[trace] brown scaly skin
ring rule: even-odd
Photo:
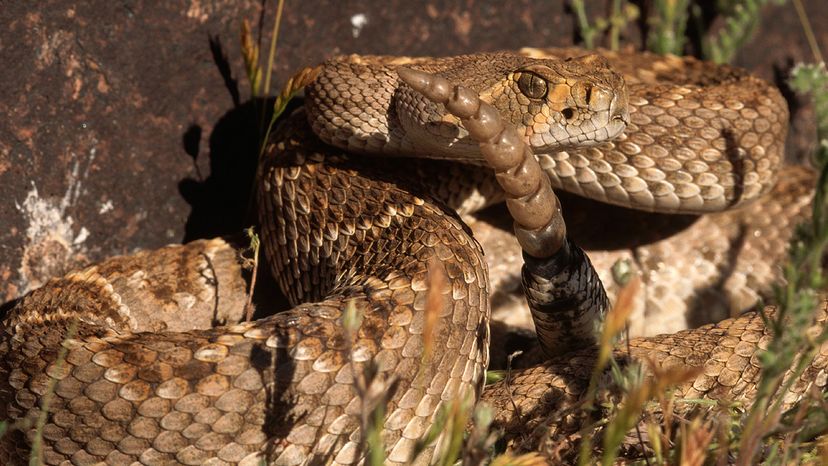
[[[257,464],[262,459],[279,464],[297,464],[314,460],[356,463],[361,407],[353,385],[366,361],[373,360],[380,369],[374,390],[389,393],[383,436],[391,462],[408,462],[412,444],[426,432],[431,416],[440,405],[465,393],[477,395],[486,361],[488,302],[487,279],[481,251],[460,221],[429,196],[436,190],[408,177],[410,172],[347,156],[327,148],[311,137],[302,109],[277,130],[259,173],[264,244],[272,268],[296,307],[290,312],[252,322],[184,332],[158,331],[159,323],[149,323],[154,332],[141,333],[121,304],[130,292],[106,285],[113,280],[92,269],[67,277],[27,296],[3,319],[0,374],[1,407],[10,418],[36,417],[51,375],[58,379],[44,430],[44,460],[50,464],[104,461],[110,464],[163,461],[197,464]],[[438,302],[433,358],[420,371],[429,283],[427,262],[436,257],[446,273]],[[170,265],[200,261],[209,247],[201,244],[162,251]],[[342,314],[349,304],[364,313],[361,327],[350,341],[342,328]],[[563,88],[579,110],[590,107],[585,85],[565,80]],[[9,464],[25,459],[25,443],[8,436],[2,442]],[[190,281],[183,280],[166,293],[179,303],[193,303]],[[62,344],[68,349],[65,366],[55,365],[59,349],[73,318],[81,319],[75,336]],[[613,106],[597,92],[597,124],[612,122]],[[562,66],[591,75],[589,58]],[[516,86],[536,90],[537,83],[514,74]],[[125,257],[103,266],[116,272],[134,259]],[[458,119],[446,118],[446,124],[426,125],[451,131]],[[718,339],[721,356],[735,351]],[[213,281],[200,284],[209,298]],[[416,106],[427,101],[410,94]],[[663,193],[662,184],[655,183],[655,194]],[[136,283],[123,280],[132,291]],[[193,274],[198,284],[203,274]]]

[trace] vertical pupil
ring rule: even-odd
[[[538,98],[542,96],[543,92],[543,83],[541,79],[535,76],[532,76],[531,82],[532,96]]]
[[[528,97],[535,99],[545,97],[547,90],[547,84],[545,80],[531,73],[523,73],[520,77],[518,82],[521,92]]]

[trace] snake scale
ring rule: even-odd
[[[595,354],[585,330],[607,305],[603,289],[584,254],[566,238],[558,204],[547,184],[608,203],[652,211],[693,214],[746,206],[773,188],[782,159],[788,109],[778,90],[738,69],[684,58],[608,52],[585,56],[575,48],[443,58],[337,57],[306,74],[305,103],[275,129],[259,168],[258,199],[264,248],[273,274],[295,308],[249,322],[243,321],[246,284],[235,245],[219,238],[117,257],[53,280],[22,298],[3,318],[0,348],[0,418],[17,420],[19,428],[1,439],[0,463],[26,463],[33,443],[41,441],[40,458],[45,464],[325,464],[352,464],[362,461],[360,434],[369,400],[384,405],[383,441],[389,463],[427,462],[445,447],[442,436],[414,460],[411,456],[440,406],[465,396],[479,398],[488,357],[490,289],[484,252],[455,211],[468,213],[506,198],[525,257],[524,280],[548,360],[485,389],[483,398],[497,408],[496,422],[516,448],[559,448],[578,427],[576,416],[558,415],[582,396]],[[758,374],[757,354],[770,338],[758,314],[749,314],[676,334],[634,339],[618,359],[649,357],[661,366],[703,367],[701,374],[677,390],[682,396],[750,400]],[[812,384],[824,389],[828,352],[825,348],[784,399],[790,405]],[[256,313],[267,314],[267,303],[258,303]],[[811,175],[798,173],[793,177],[806,183]],[[391,156],[428,157],[411,160]]]

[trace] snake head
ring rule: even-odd
[[[458,118],[399,79],[398,69],[409,68],[436,75],[475,92],[482,100],[494,106],[500,115],[523,135],[535,153],[548,153],[573,147],[597,144],[618,136],[625,128],[629,118],[627,93],[623,77],[611,69],[607,61],[598,55],[567,59],[535,58],[508,52],[498,52],[442,58],[351,56],[333,58],[321,67],[305,89],[307,115],[314,132],[326,143],[354,152],[373,154],[388,154],[450,159],[481,160],[478,143],[471,139]]]
[[[618,137],[629,121],[628,98],[623,77],[611,69],[605,59],[596,54],[564,60],[534,59],[508,74],[505,78],[480,93],[481,99],[488,101],[497,108],[504,117],[523,133],[535,153],[548,153],[574,146],[594,145]]]

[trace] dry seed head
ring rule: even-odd
[[[681,385],[697,378],[703,371],[703,367],[674,367],[662,368],[649,357],[644,357],[643,360],[646,367],[652,374],[654,385],[654,395],[660,398],[665,394],[669,388]]]
[[[688,466],[702,466],[705,462],[711,441],[713,440],[715,431],[712,427],[712,422],[701,423],[700,419],[697,417],[690,422],[689,426],[683,423],[681,426],[681,451],[680,464]]]
[[[242,56],[247,64],[258,62],[258,49],[254,40],[253,41],[252,33],[249,21],[247,19],[243,19],[241,26],[240,39]]]

